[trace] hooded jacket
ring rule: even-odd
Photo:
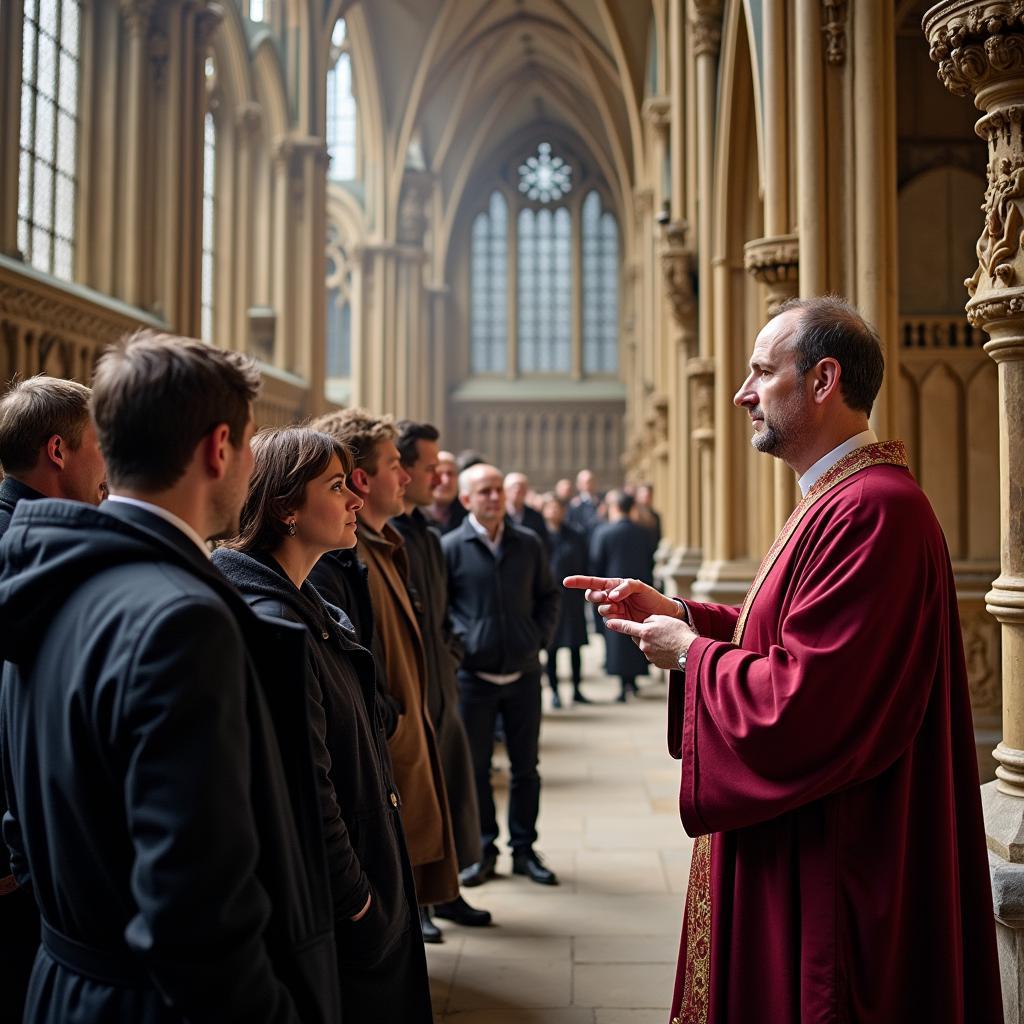
[[[32,883],[44,920],[44,944],[33,973],[25,1019],[56,1024],[75,1005],[77,1022],[337,1022],[340,1015],[327,868],[304,695],[281,683],[280,663],[305,657],[305,632],[283,621],[268,630],[190,539],[155,514],[123,503],[92,506],[47,499],[19,504],[0,549],[0,655],[6,662],[0,707],[0,766],[11,805],[2,827],[19,883]]]

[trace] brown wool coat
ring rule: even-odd
[[[426,706],[426,665],[422,638],[406,586],[408,571],[403,539],[389,523],[381,533],[374,532],[360,519],[357,553],[366,565],[376,632],[383,658],[382,670],[389,694],[401,703],[405,711],[389,744],[396,782],[402,798],[401,816],[414,873],[418,901],[423,906],[453,899],[458,893],[457,861],[449,807],[433,728]]]

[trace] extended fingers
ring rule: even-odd
[[[605,591],[609,590],[622,582],[621,578],[608,578],[579,575],[573,575],[563,578],[563,584],[566,588]]]
[[[610,618],[606,620],[606,626],[612,631],[638,639],[642,639],[644,635],[645,631],[644,625],[630,620],[618,618]]]

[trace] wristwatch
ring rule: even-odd
[[[685,674],[686,668],[688,649],[680,654],[677,659],[677,663],[680,671]]]

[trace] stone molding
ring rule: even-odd
[[[659,95],[649,97],[643,102],[642,114],[649,124],[663,134],[667,133],[671,123],[671,97]]]

